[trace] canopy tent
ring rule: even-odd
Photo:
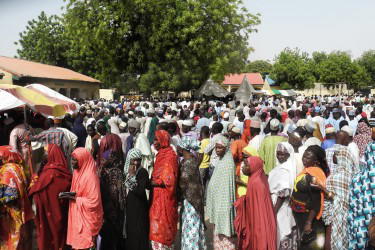
[[[250,98],[251,94],[262,94],[262,92],[260,91],[255,90],[253,86],[252,85],[247,82],[249,81],[244,80],[241,84],[239,88],[237,89],[235,93],[235,97],[237,101],[246,102],[248,102]]]
[[[218,84],[214,82],[215,81],[209,79],[207,82],[196,91],[195,96],[196,98],[200,98],[204,96],[213,96],[219,98],[223,98],[227,97],[230,93]]]
[[[45,116],[62,117],[67,113],[65,109],[64,105],[55,102],[44,95],[33,90],[23,87],[15,85],[5,84],[0,84],[0,89],[1,91],[0,98],[3,97],[8,99],[0,99],[0,112],[12,108],[19,107],[25,105],[31,109],[35,111],[40,113]]]
[[[298,94],[293,90],[280,90],[274,89],[270,89],[268,90],[262,90],[262,92],[266,95],[279,95],[287,97],[292,96],[294,96]]]
[[[40,84],[31,84],[24,87],[35,91],[45,96],[49,99],[56,103],[61,104],[64,106],[66,112],[69,113],[74,113],[78,111],[80,107],[78,103],[63,95],[51,89],[44,85]]]

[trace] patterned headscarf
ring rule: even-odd
[[[133,149],[130,149],[127,155],[126,160],[124,167],[124,172],[126,176],[128,173],[129,168],[131,160],[136,159],[141,159],[142,157],[142,153],[139,149],[135,148],[131,148]]]
[[[219,135],[215,137],[215,144],[219,144],[227,148],[229,148],[229,142],[228,138],[222,135]]]
[[[190,137],[185,136],[183,137],[182,137],[177,146],[190,152],[194,151],[198,151],[200,149],[200,145],[198,141]]]
[[[368,234],[368,227],[363,225],[368,225],[373,217],[374,206],[373,195],[374,189],[373,184],[375,181],[375,143],[373,142],[367,146],[365,153],[365,161],[366,163],[361,171],[353,177],[350,187],[350,194],[348,222],[349,236],[349,249],[365,249],[369,237]]]
[[[362,157],[364,154],[367,146],[372,140],[372,136],[371,138],[372,133],[371,132],[371,128],[367,126],[368,125],[364,122],[360,122],[358,125],[357,130],[357,135],[354,136],[353,140],[357,145],[359,149],[360,153],[360,157]]]

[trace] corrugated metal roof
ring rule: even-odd
[[[239,85],[244,81],[242,80],[246,77],[249,83],[253,85],[262,85],[263,83],[263,79],[260,73],[243,73],[239,74],[233,74],[225,75],[225,77],[223,83],[225,85]]]
[[[90,77],[74,71],[61,67],[44,64],[34,62],[10,57],[0,56],[0,69],[8,72],[18,77],[28,77],[43,78],[65,80],[82,81],[95,83],[99,83],[100,81]]]

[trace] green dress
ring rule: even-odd
[[[271,170],[276,166],[276,149],[277,145],[281,142],[287,141],[287,138],[282,136],[275,136],[271,135],[264,138],[263,142],[262,142],[258,152],[260,157],[261,157],[264,162],[264,170],[267,175],[268,175]]]

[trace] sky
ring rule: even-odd
[[[248,59],[253,60],[263,59],[272,61],[278,53],[287,47],[293,48],[297,47],[306,52],[320,51],[331,52],[337,50],[348,51],[355,58],[360,56],[364,51],[375,48],[375,17],[373,13],[375,9],[375,0],[243,0],[246,8],[252,13],[261,13],[261,23],[257,28],[259,32],[251,34],[249,43],[255,49]],[[61,8],[64,4],[64,0],[0,0],[0,55],[9,56],[16,55],[17,46],[13,43],[19,39],[19,33],[24,30],[28,21],[38,16],[42,10],[49,14],[62,14]]]

